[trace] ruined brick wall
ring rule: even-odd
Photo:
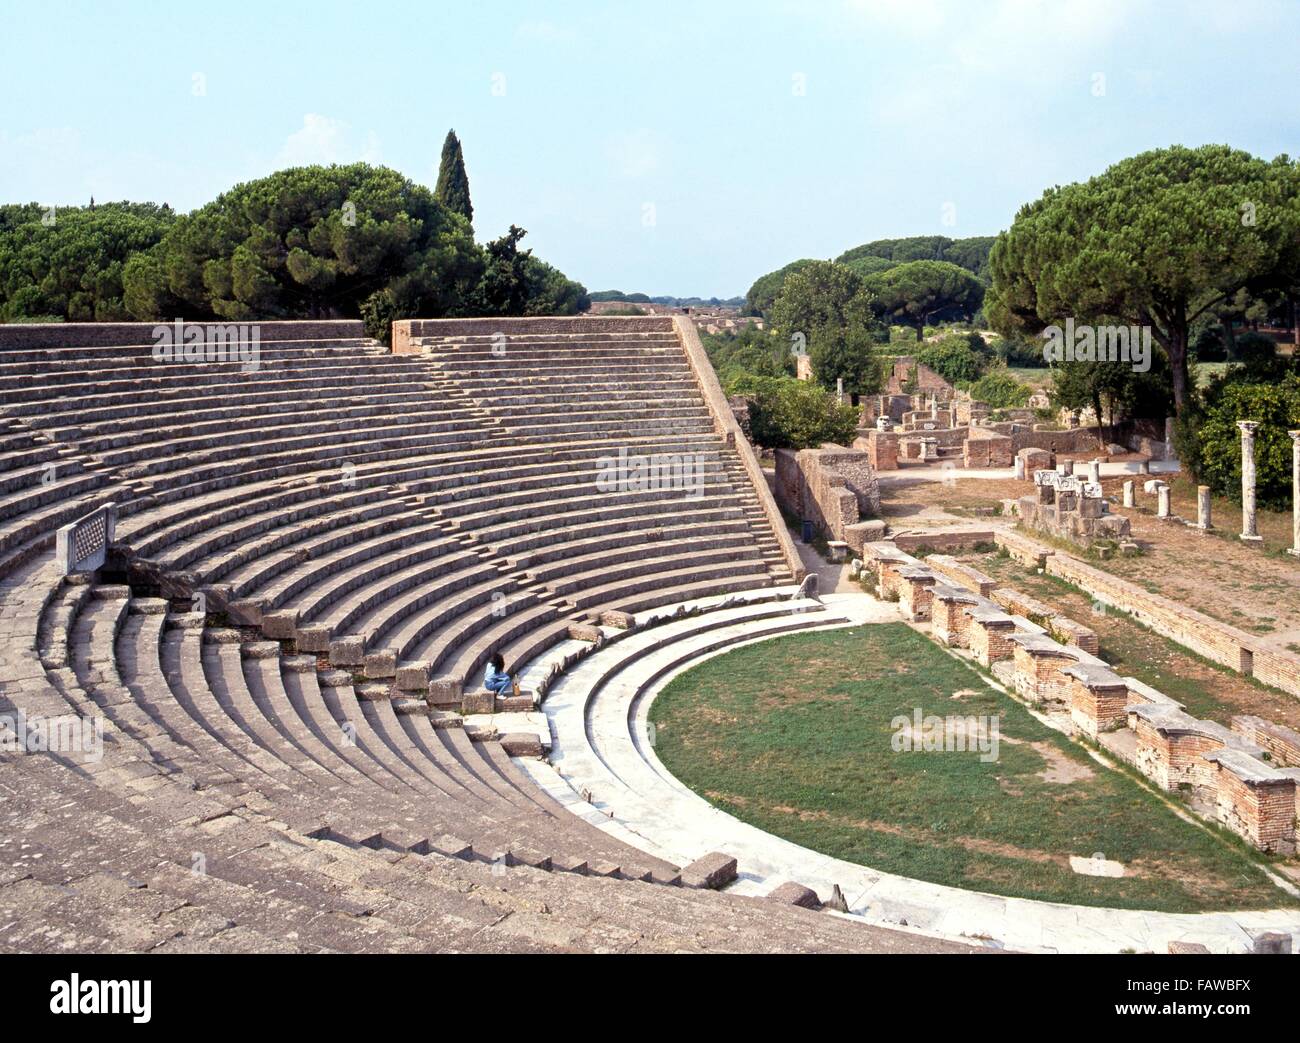
[[[958,601],[946,600],[934,598],[932,602],[932,631],[937,638],[950,648],[969,648],[969,630],[970,620],[965,610],[968,606]]]
[[[894,542],[900,551],[910,552],[922,547],[927,547],[934,551],[949,552],[968,550],[978,545],[993,544],[995,539],[994,530],[935,530],[922,533],[912,532],[894,537]]]
[[[1258,717],[1249,715],[1240,715],[1232,717],[1231,724],[1232,730],[1242,735],[1245,740],[1267,751],[1277,763],[1283,766],[1300,766],[1300,734],[1292,729]]]
[[[1126,725],[1128,695],[1127,688],[1121,685],[1109,686],[1090,686],[1073,677],[1069,695],[1072,722],[1083,732],[1095,740],[1100,733]]]
[[[1239,778],[1224,765],[1217,765],[1218,770],[1214,779],[1218,817],[1225,826],[1248,840],[1260,850],[1290,855],[1295,849],[1296,796],[1294,783],[1251,783]]]
[[[968,628],[969,649],[978,661],[987,668],[992,662],[1011,658],[1016,647],[1009,639],[1011,629],[995,625],[987,625],[978,620],[971,619]]]
[[[918,363],[912,356],[901,356],[894,359],[886,384],[886,393],[890,395],[901,395],[906,394],[903,389],[913,377],[914,369],[917,393],[938,393],[945,399],[952,397],[954,389],[941,375],[923,364]]]
[[[926,565],[936,572],[944,576],[963,588],[983,597],[989,597],[996,586],[996,581],[972,567],[947,555],[941,554],[930,554],[925,560]]]
[[[899,436],[893,432],[882,432],[871,430],[860,430],[853,447],[865,452],[872,467],[876,472],[898,470]]]
[[[1240,672],[1245,672],[1244,646],[1250,641],[1249,635],[1220,623],[1194,610],[1148,592],[1135,584],[1101,571],[1068,555],[1050,553],[1046,560],[1046,572],[1079,586],[1103,603],[1127,612],[1155,631],[1214,661]],[[1300,695],[1300,683],[1293,692]]]
[[[978,428],[969,428],[963,450],[963,460],[965,468],[1000,468],[1011,467],[1013,462],[1013,438]]]
[[[910,621],[917,622],[929,620],[931,615],[933,581],[915,578],[901,577],[899,586],[900,596],[900,607],[905,617]]]
[[[1052,654],[1036,653],[1016,644],[1014,648],[1015,682],[1017,690],[1028,700],[1035,703],[1054,701],[1069,704],[1074,680],[1061,672],[1066,668],[1073,665],[1077,661]]]
[[[1130,714],[1130,725],[1134,732],[1136,741],[1135,764],[1138,771],[1162,789],[1167,790],[1173,788],[1170,781],[1170,754],[1169,745],[1164,735],[1144,718]]]
[[[1273,686],[1300,697],[1300,658],[1294,655],[1272,651],[1255,646],[1251,651],[1251,675],[1262,682]]]
[[[858,522],[863,514],[879,514],[879,486],[867,453],[833,446],[825,446],[818,449],[776,450],[774,488],[777,503],[788,513],[811,522],[825,538],[848,542],[848,528]]]

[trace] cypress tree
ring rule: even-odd
[[[435,200],[449,210],[461,214],[472,222],[473,210],[470,198],[468,178],[465,169],[461,144],[453,129],[449,131],[443,145],[438,178],[435,190]]]

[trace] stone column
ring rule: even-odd
[[[1014,459],[1015,475],[1016,480],[1024,480],[1026,476],[1025,459],[1017,454]]]
[[[1174,459],[1174,434],[1175,418],[1170,417],[1165,420],[1165,448],[1164,459],[1169,460]]]
[[[1157,490],[1157,517],[1162,518],[1169,518],[1171,515],[1171,489],[1169,485],[1162,483]]]
[[[1123,506],[1126,508],[1133,508],[1136,506],[1134,488],[1135,484],[1133,480],[1128,480],[1123,483]]]
[[[1241,432],[1242,456],[1242,509],[1243,519],[1240,540],[1258,542],[1263,539],[1258,535],[1256,525],[1256,473],[1254,449],[1254,434],[1259,422],[1249,421],[1239,421],[1237,425]]]
[[[1100,485],[1101,480],[1100,467],[1101,460],[1091,460],[1088,466],[1088,474],[1089,482],[1095,485]]]
[[[1212,528],[1211,517],[1211,502],[1210,487],[1201,484],[1198,488],[1198,516],[1197,527],[1202,530],[1208,530]]]
[[[1287,432],[1293,440],[1293,546],[1289,549],[1289,553],[1296,556],[1300,556],[1300,429]],[[1296,332],[1300,336],[1300,327]]]
[[[836,395],[838,404],[843,404],[844,397],[843,378],[841,377],[837,377],[836,384]]]

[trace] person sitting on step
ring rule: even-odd
[[[505,670],[503,656],[499,653],[493,653],[487,665],[484,680],[484,688],[498,696],[504,697],[511,694],[513,686],[512,678]]]

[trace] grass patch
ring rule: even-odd
[[[1042,724],[1011,698],[986,686],[975,671],[902,623],[787,636],[741,648],[696,666],[668,684],[652,706],[659,757],[681,780],[724,810],[760,828],[831,856],[924,880],[1012,896],[1073,903],[1184,912],[1298,904],[1269,881],[1255,855],[1183,820],[1135,780],[1095,763],[1082,748]],[[891,721],[920,707],[926,715],[999,715],[1001,740],[998,760],[986,763],[975,753],[893,752]],[[1067,859],[1100,852],[1129,868],[1122,879],[1076,875]]]

